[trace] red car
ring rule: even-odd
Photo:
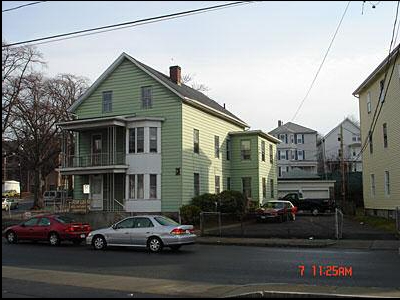
[[[256,221],[264,221],[268,219],[275,219],[281,222],[288,220],[295,221],[295,215],[297,212],[297,208],[291,202],[287,201],[274,200],[267,202],[258,209],[256,211]]]
[[[79,244],[84,241],[91,230],[90,224],[75,222],[70,218],[66,216],[54,215],[44,215],[42,216],[36,216],[18,225],[12,226],[7,228],[3,231],[3,235],[9,243],[15,243],[20,240],[43,241],[49,241],[51,245],[59,245],[61,241],[65,241],[66,240],[71,241],[75,244]]]

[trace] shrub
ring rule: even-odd
[[[190,224],[195,225],[199,224],[200,216],[201,209],[197,206],[188,204],[190,205],[184,205],[180,208],[180,212],[181,220],[182,224]]]
[[[206,193],[199,196],[194,197],[191,202],[191,204],[196,206],[200,208],[202,212],[215,212],[216,210],[216,204],[214,203],[218,202],[218,200],[217,195],[208,193]]]
[[[230,213],[238,215],[242,215],[245,211],[246,205],[246,199],[242,193],[237,191],[224,191],[217,195],[220,205],[220,211],[223,213]]]

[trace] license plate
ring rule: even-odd
[[[81,238],[85,238],[85,234],[81,234],[80,237]]]

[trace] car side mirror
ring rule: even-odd
[[[112,224],[112,229],[116,230],[117,229],[117,225],[115,223],[113,226]]]

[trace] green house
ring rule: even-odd
[[[61,175],[74,175],[74,199],[91,199],[91,210],[139,212],[155,213],[166,212],[177,212],[182,205],[188,204],[193,197],[205,193],[217,193],[224,190],[234,190],[243,192],[250,200],[262,202],[277,198],[276,145],[280,140],[261,131],[248,130],[249,126],[243,121],[220,105],[200,92],[189,87],[181,82],[181,70],[179,66],[170,67],[170,76],[165,75],[123,53],[93,84],[81,98],[70,107],[70,112],[76,116],[75,120],[58,124],[62,129],[64,138]],[[75,146],[74,152],[69,150],[67,141],[72,135]]]

